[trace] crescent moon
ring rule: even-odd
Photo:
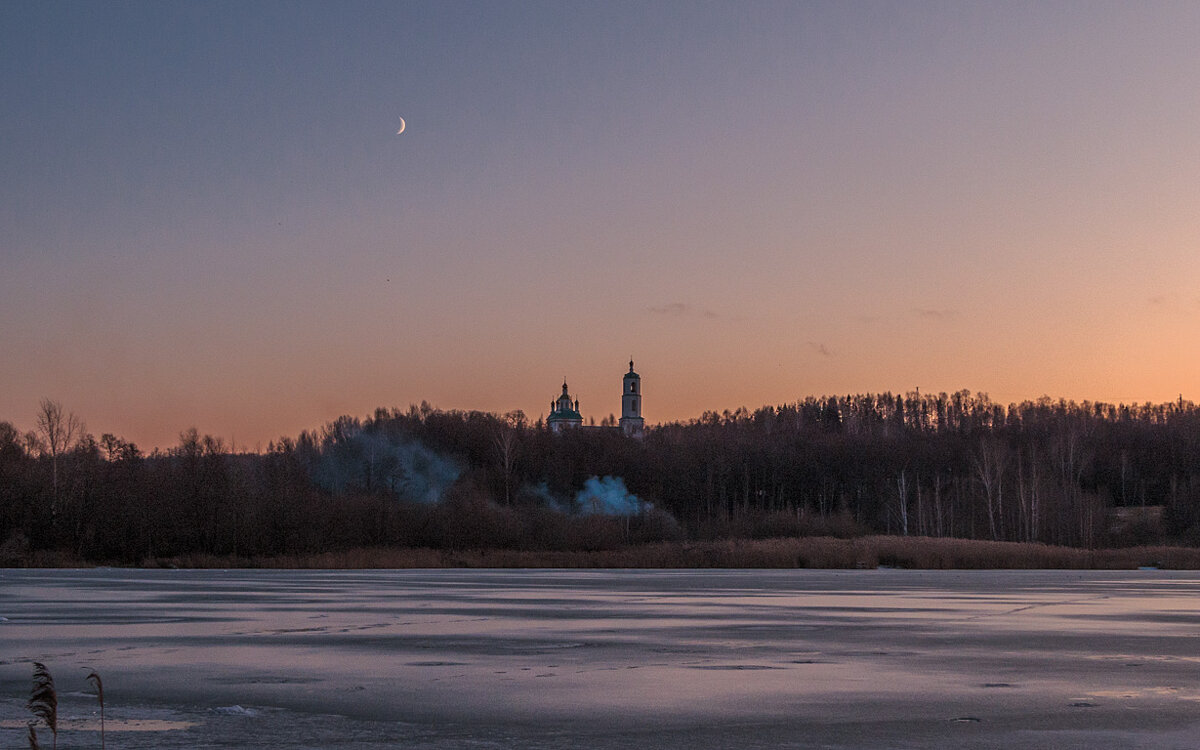
[[[406,125],[405,121],[401,116],[400,121],[400,127],[398,131],[397,130],[397,135],[401,134],[405,131]]]

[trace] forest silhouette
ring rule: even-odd
[[[133,564],[186,555],[250,557],[313,555],[365,547],[446,550],[598,551],[645,543],[817,536],[856,537],[874,534],[1039,543],[1091,549],[1159,544],[1200,545],[1200,409],[1190,402],[1124,405],[1044,399],[1007,406],[964,390],[951,394],[868,394],[811,398],[781,406],[706,413],[694,420],[648,427],[644,439],[628,439],[616,428],[583,428],[556,435],[523,415],[438,410],[425,403],[405,409],[380,409],[367,418],[341,417],[323,427],[279,440],[260,453],[231,452],[221,439],[186,429],[175,447],[146,453],[115,435],[88,435],[81,420],[53,401],[43,400],[35,428],[25,432],[0,421],[0,564],[19,565],[74,561]],[[618,492],[616,498],[583,498],[585,486]]]

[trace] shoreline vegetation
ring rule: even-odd
[[[25,433],[0,420],[0,565],[51,567],[82,564],[229,567],[703,567],[1128,568],[1155,566],[1200,569],[1200,406],[1188,401],[1128,406],[1046,399],[1005,406],[970,392],[927,393],[826,396],[752,411],[708,412],[689,422],[647,426],[641,438],[626,437],[614,421],[557,432],[523,415],[439,410],[426,403],[337,420],[254,452],[238,452],[219,438],[185,429],[177,447],[146,453],[115,435],[91,436],[79,418],[49,398],[42,401],[35,429]]]
[[[690,542],[661,542],[590,551],[513,550],[503,549],[450,550],[415,548],[364,547],[316,554],[243,557],[196,554],[144,559],[136,568],[240,569],[410,569],[454,568],[679,569],[871,569],[882,568],[975,570],[990,569],[1026,569],[1131,570],[1149,567],[1176,570],[1200,570],[1200,548],[1153,546],[1093,550],[1041,544],[948,538],[880,536],[850,538],[818,537],[725,540]],[[94,566],[65,554],[45,551],[32,554],[23,567],[58,568]]]

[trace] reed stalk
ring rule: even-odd
[[[100,728],[101,750],[105,749],[105,724],[104,701],[103,684],[100,676],[95,670],[91,670],[86,678],[95,687],[100,709]]]
[[[56,748],[57,736],[57,697],[52,676],[44,664],[40,662],[33,662],[33,683],[31,696],[27,704],[29,710],[49,727],[52,733],[52,748]],[[30,730],[32,741],[36,747],[36,736],[31,723]]]

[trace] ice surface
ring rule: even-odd
[[[1200,574],[1162,571],[1099,572],[1059,571],[155,571],[0,571],[0,746],[22,748],[32,659],[47,663],[60,690],[60,749],[97,747],[98,709],[84,677],[94,667],[104,678],[109,746],[128,748],[385,748],[731,748],[1189,748],[1200,743]]]

